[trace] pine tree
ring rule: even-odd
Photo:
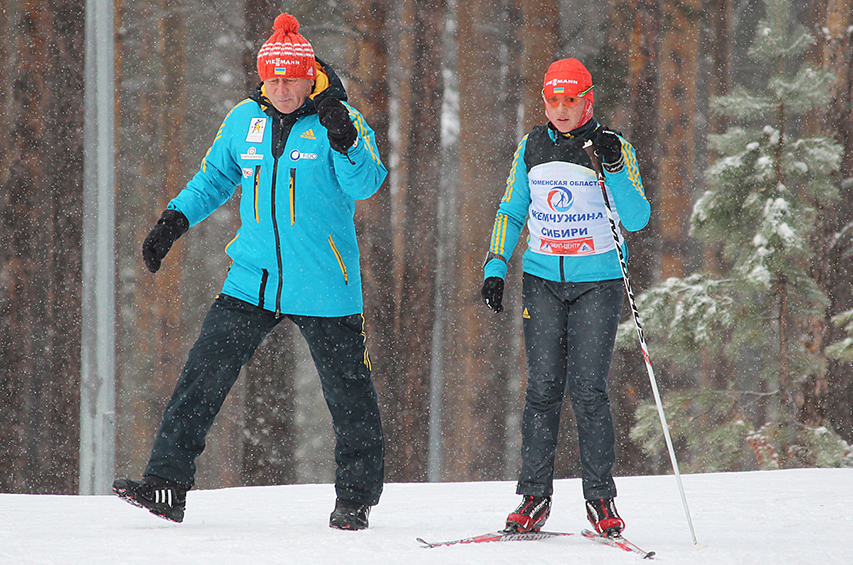
[[[849,310],[837,315],[833,318],[833,322],[838,326],[842,327],[849,335],[848,337],[827,347],[826,351],[827,355],[834,358],[842,361],[853,362],[853,310]]]
[[[810,239],[817,207],[838,198],[834,174],[840,165],[841,147],[829,138],[797,138],[798,117],[826,106],[831,75],[801,64],[805,52],[815,41],[803,27],[791,22],[788,0],[768,0],[766,17],[759,22],[749,54],[774,73],[761,93],[740,87],[712,100],[712,112],[730,119],[731,127],[723,134],[709,136],[709,144],[719,157],[706,171],[708,189],[694,205],[690,233],[700,240],[721,243],[725,275],[698,273],[683,279],[671,278],[640,297],[639,308],[647,314],[646,333],[656,340],[653,355],[680,366],[713,356],[723,359],[728,371],[721,389],[693,388],[665,395],[665,404],[671,418],[673,435],[690,445],[690,466],[698,471],[853,463],[849,447],[827,428],[810,428],[797,421],[798,393],[805,378],[816,370],[821,360],[809,347],[809,325],[824,315],[828,300],[809,273]],[[654,409],[640,408],[632,437],[651,451],[659,446]]]

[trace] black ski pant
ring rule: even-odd
[[[518,495],[552,496],[554,469],[563,399],[568,390],[576,419],[584,496],[586,500],[616,497],[616,488],[611,473],[615,460],[615,436],[607,389],[607,378],[623,301],[622,279],[584,283],[563,283],[547,280],[525,273],[523,277],[523,325],[528,372],[525,407],[522,416],[522,465],[517,488]]]
[[[342,317],[280,316],[230,296],[220,295],[214,302],[205,319],[198,339],[190,351],[187,362],[165,411],[145,474],[159,476],[190,488],[194,485],[195,461],[205,448],[205,438],[240,372],[268,333],[286,317],[298,326],[308,345],[320,378],[323,393],[331,415],[336,440],[335,453],[336,467],[335,484],[337,497],[362,504],[375,505],[378,501],[384,484],[384,442],[376,393],[371,378],[361,314]]]

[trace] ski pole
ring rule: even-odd
[[[591,140],[587,140],[583,147],[591,159],[604,201],[606,212],[610,225],[620,264],[624,284],[631,309],[644,361],[650,381],[653,394],[678,487],[694,545],[698,545],[676,457],[658,388],[651,362],[638,310],[629,279],[626,260],[619,242],[619,236],[610,203],[605,186],[605,180],[600,162],[594,152]]]

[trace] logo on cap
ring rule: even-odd
[[[577,80],[572,79],[554,78],[547,82],[546,84],[550,85],[567,84],[580,84]]]

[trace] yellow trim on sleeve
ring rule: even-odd
[[[635,189],[646,199],[637,161],[635,152],[631,146],[624,140],[622,140],[623,148],[623,154],[625,158],[625,167],[629,177]]]
[[[529,135],[525,135],[519,144],[514,154],[511,169],[507,179],[507,187],[504,196],[501,201],[505,202],[509,201],[512,196],[512,192],[514,185],[515,177],[520,155],[521,149]]]
[[[505,249],[506,235],[508,223],[508,216],[498,212],[494,225],[490,245],[490,251],[495,254],[501,255],[505,255]]]
[[[338,262],[344,277],[345,284],[348,284],[348,275],[347,270],[341,255],[337,249],[332,237],[330,233],[328,241]]]
[[[372,160],[379,165],[382,165],[381,160],[375,149],[371,136],[367,134],[368,129],[367,128],[363,116],[354,108],[346,102],[341,103],[348,109],[349,113],[354,119],[354,123],[359,136],[367,146],[370,152]]]

